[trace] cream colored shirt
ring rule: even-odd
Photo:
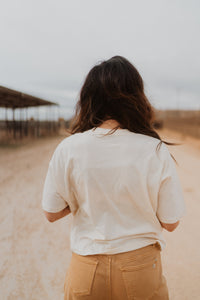
[[[108,136],[102,136],[111,129],[97,127],[94,131],[94,128],[81,133],[77,133],[63,139],[56,148],[50,161],[44,185],[42,203],[42,208],[49,212],[57,212],[69,205],[73,215],[70,236],[71,251],[81,255],[98,254],[111,254],[129,251],[154,243],[158,241],[162,250],[166,247],[166,242],[162,234],[163,229],[160,224],[159,220],[165,223],[175,223],[185,214],[186,210],[182,190],[174,162],[166,145],[162,143],[160,150],[156,151],[159,140],[145,135],[134,133],[126,129],[120,129]]]

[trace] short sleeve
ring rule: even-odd
[[[42,203],[42,207],[45,211],[50,212],[58,212],[62,210],[69,205],[67,200],[68,196],[67,192],[67,182],[68,178],[66,176],[66,163],[63,159],[61,144],[59,144],[54,152],[49,164],[44,184],[43,190]]]
[[[171,156],[168,149],[163,142],[160,149],[161,153],[161,160],[163,164],[159,190],[158,197],[157,216],[160,221],[164,223],[174,223],[181,219],[180,218],[186,214],[186,210],[183,193],[179,178],[177,172],[174,160]]]

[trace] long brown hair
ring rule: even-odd
[[[121,125],[114,128],[114,132],[118,128],[124,128],[136,133],[142,134],[156,138],[160,140],[160,143],[156,147],[160,147],[162,142],[168,145],[178,145],[176,144],[162,140],[158,133],[154,129],[153,124],[155,120],[155,111],[144,93],[144,86],[142,78],[136,68],[125,58],[121,56],[115,56],[107,60],[103,61],[99,64],[94,66],[89,72],[81,89],[79,99],[76,105],[75,114],[70,123],[68,133],[73,134],[85,131],[101,125],[105,120],[112,119],[116,120]],[[172,154],[171,156],[176,161]]]

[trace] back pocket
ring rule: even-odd
[[[132,300],[135,299],[139,300],[140,299],[150,299],[160,286],[161,274],[160,256],[158,254],[158,256],[151,258],[149,258],[149,261],[145,261],[145,263],[143,263],[131,265],[131,263],[120,268],[124,282],[128,298],[128,299]]]
[[[67,280],[66,284],[67,288],[69,288],[73,294],[79,296],[84,295],[82,296],[90,295],[94,279],[95,273],[97,267],[98,261],[94,261],[87,258],[83,258],[85,257],[83,256],[80,258],[75,254],[72,255],[67,275]]]

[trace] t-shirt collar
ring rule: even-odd
[[[131,132],[127,129],[118,129],[115,131],[112,132],[112,131],[112,129],[108,128],[96,127],[91,128],[93,129],[87,130],[88,133],[93,134],[108,134],[106,133],[111,132],[113,133],[111,134],[117,135],[121,135],[128,134]]]

